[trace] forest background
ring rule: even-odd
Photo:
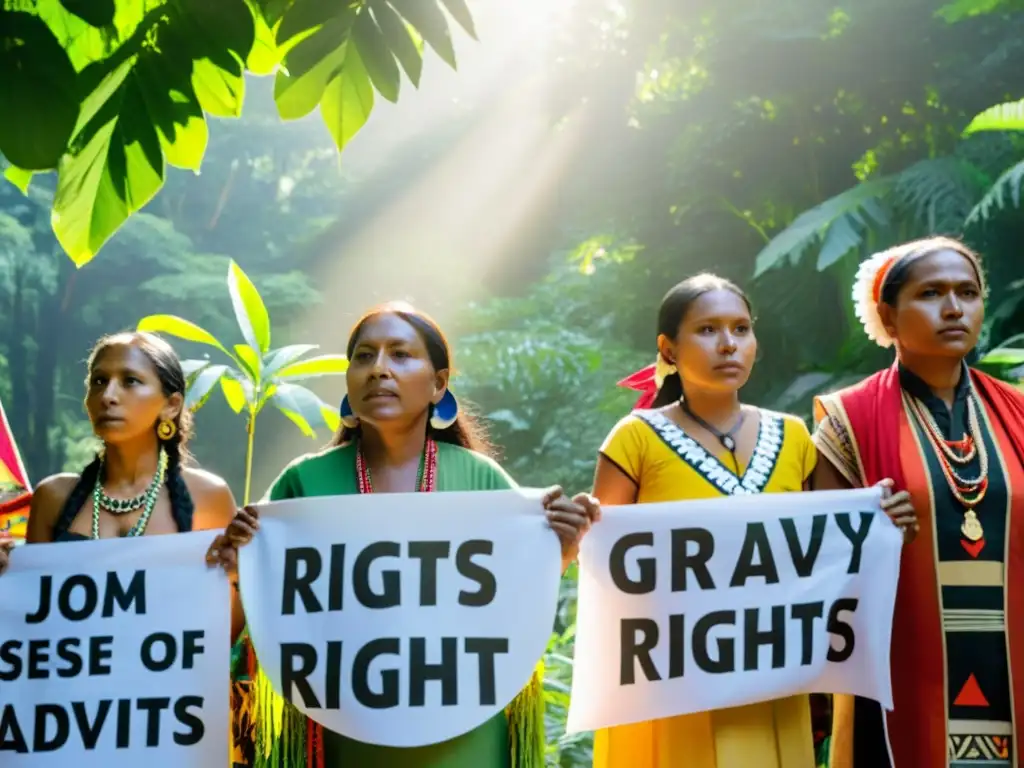
[[[496,3],[398,0],[224,0],[239,15],[211,21],[199,0],[0,0],[0,143],[9,184],[0,180],[0,395],[32,480],[85,465],[95,447],[82,405],[84,361],[95,339],[155,313],[186,317],[232,347],[248,340],[238,325],[227,278],[232,260],[248,274],[270,313],[274,345],[316,344],[316,355],[341,355],[349,328],[362,312],[382,299],[407,299],[442,322],[456,351],[455,391],[486,417],[505,466],[522,483],[588,489],[598,445],[636,398],[615,382],[653,360],[656,310],[663,293],[685,276],[708,269],[741,283],[755,301],[760,357],[744,400],[810,418],[811,395],[855,381],[890,361],[863,337],[848,297],[857,262],[891,243],[935,232],[961,237],[983,254],[992,289],[981,353],[990,370],[1013,380],[1024,361],[1024,273],[1020,193],[1024,166],[1024,4],[1017,0],[779,0],[733,0],[727,7],[702,0],[526,0]],[[253,441],[252,492],[258,497],[285,463],[324,444],[345,383],[338,375],[304,381],[318,397],[263,410]],[[233,385],[207,377],[193,450],[202,466],[229,479],[240,499],[246,482],[246,426]],[[548,657],[549,763],[565,767],[590,765],[590,739],[564,736],[574,628],[575,581],[569,572]],[[185,85],[149,88],[166,64],[174,24],[189,22],[223,32],[188,44]],[[213,347],[173,340],[183,356],[225,362]],[[65,75],[90,81],[87,99],[60,87]],[[52,44],[64,49],[67,65],[39,63]],[[49,33],[25,22],[28,15],[45,21]],[[350,27],[327,39],[341,16]]]

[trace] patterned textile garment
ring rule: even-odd
[[[965,369],[950,409],[913,372],[897,367],[868,380],[865,394],[878,403],[893,402],[892,428],[877,427],[899,467],[887,473],[912,494],[920,525],[919,537],[904,550],[894,621],[892,661],[895,711],[885,716],[877,702],[836,696],[832,764],[836,768],[915,768],[922,765],[967,768],[1020,766],[1019,735],[1021,710],[1020,649],[1024,639],[1024,605],[1020,596],[1024,548],[1021,538],[1024,515],[1024,465],[1006,427],[1008,414],[999,406],[1009,389]],[[856,487],[878,481],[867,472],[869,450],[878,457],[857,396],[845,392],[817,400],[817,449]],[[965,533],[965,508],[949,488],[940,459],[928,432],[930,422],[948,444],[955,444],[969,433],[969,403],[973,398],[984,449],[955,470],[965,478],[978,478],[986,454],[988,484],[984,497],[974,509],[983,527],[983,537],[973,542]],[[985,398],[991,388],[1003,397]]]
[[[761,410],[759,433],[755,450],[748,467],[736,467],[728,455],[714,456],[660,411],[637,411],[620,421],[606,440],[600,451],[638,485],[637,503],[714,498],[725,495],[800,491],[815,466],[816,452],[805,424],[799,418]],[[763,768],[811,768],[815,765],[810,707],[807,695],[785,699],[604,729],[595,734],[593,768],[735,768],[742,765]]]
[[[254,768],[457,768],[543,768],[545,740],[540,666],[529,684],[505,710],[471,732],[442,743],[415,748],[393,748],[361,743],[315,725],[274,692],[250,655],[254,679],[242,710],[252,729],[248,738],[254,746]],[[269,491],[269,500],[357,494],[356,445],[348,444],[296,460],[283,471]],[[436,488],[438,492],[500,490],[515,488],[515,483],[492,459],[448,443],[437,443],[437,471]]]

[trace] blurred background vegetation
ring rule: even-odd
[[[96,1],[112,15],[81,21],[71,0],[0,0],[0,140],[10,183],[0,182],[0,394],[32,479],[84,465],[94,447],[82,407],[84,359],[95,339],[155,313],[185,316],[230,345],[242,342],[224,277],[232,259],[251,277],[273,319],[274,345],[316,343],[321,354],[342,353],[349,325],[366,309],[384,299],[405,298],[436,316],[451,335],[458,371],[454,389],[488,418],[505,467],[522,483],[588,489],[597,447],[635,398],[615,381],[653,360],[655,314],[662,294],[697,270],[714,270],[748,288],[756,306],[760,359],[745,400],[809,417],[811,394],[849,383],[887,363],[887,354],[868,345],[853,317],[848,294],[858,260],[900,240],[936,232],[961,237],[983,254],[992,289],[982,350],[992,370],[1012,378],[1024,359],[1013,338],[1024,331],[1024,215],[1019,207],[1024,161],[1024,4],[1017,0],[783,0],[770,4],[754,0],[529,0],[468,4],[447,0],[408,10],[409,1],[332,3],[361,25],[370,9],[385,42],[345,31],[332,39],[324,0],[237,0],[229,30],[168,68],[174,24],[204,19],[198,0]],[[564,737],[564,712],[571,675],[576,581],[569,572],[549,660],[550,765],[589,766],[589,737]],[[199,415],[194,451],[203,466],[228,478],[240,497],[245,475],[246,426],[222,397],[212,396]],[[327,442],[325,428],[312,441],[271,408],[256,437],[252,492],[259,496],[286,461]],[[26,15],[43,19],[68,61],[39,73],[23,42],[45,33],[24,23]],[[69,75],[89,86],[41,117],[39,86]],[[179,79],[163,90],[147,91],[139,67],[152,58]],[[344,379],[330,376],[310,383],[325,403],[339,402]],[[174,108],[149,106],[141,121],[131,98],[158,92]],[[201,358],[211,349],[176,341],[183,357]],[[384,15],[402,9],[406,27],[388,28]],[[405,28],[415,54],[394,35]],[[345,51],[329,71],[316,69]]]

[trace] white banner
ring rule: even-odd
[[[503,709],[528,682],[551,634],[557,604],[561,560],[558,539],[545,520],[538,493],[498,492],[351,495],[282,501],[260,507],[260,530],[251,544],[241,549],[240,580],[247,621],[260,664],[277,691],[326,728],[365,743],[408,748],[446,741],[481,725]]]
[[[214,535],[211,531],[160,536],[24,546],[12,553],[10,570],[0,578],[0,764],[6,768],[224,768],[229,758],[230,584],[222,569],[206,567],[205,553]]]
[[[891,710],[890,635],[903,536],[880,509],[879,489],[849,491],[773,494],[603,509],[603,520],[592,528],[582,543],[572,700],[567,727],[569,733],[731,707],[811,692],[854,694],[873,699]]]

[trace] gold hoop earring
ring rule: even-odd
[[[158,426],[157,433],[159,438],[164,441],[168,441],[174,437],[177,432],[177,428],[173,421],[166,420],[162,420]]]

